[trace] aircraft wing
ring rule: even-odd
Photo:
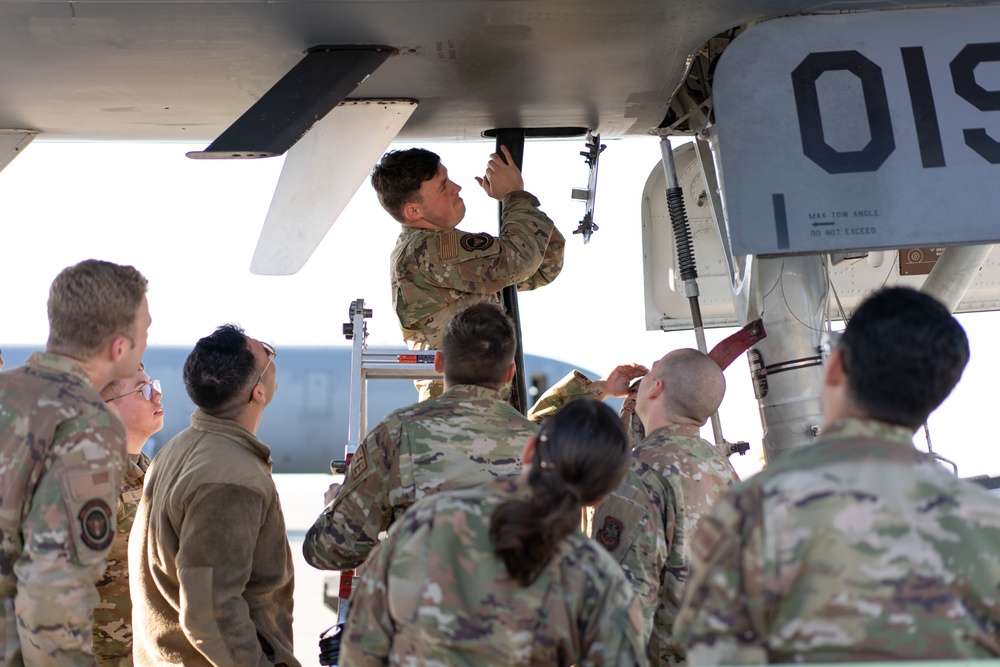
[[[290,0],[280,2],[136,0],[59,2],[26,0],[0,3],[0,128],[26,128],[41,132],[40,140],[145,141],[213,141],[299,62],[307,49],[320,45],[387,45],[399,50],[359,86],[351,97],[416,99],[421,104],[398,137],[407,141],[479,139],[489,128],[591,128],[607,137],[644,134],[662,122],[673,94],[683,80],[691,56],[716,34],[746,23],[784,15],[898,7],[902,3],[849,0],[833,3],[814,0],[537,0],[526,2],[495,0],[368,0],[351,2]],[[940,6],[941,2],[909,0],[905,6]],[[950,6],[979,4],[953,1]]]
[[[5,149],[0,141],[0,168],[37,133],[39,141],[147,141],[210,142],[235,135],[250,138],[249,145],[220,142],[201,156],[258,157],[276,154],[315,132],[308,129],[344,100],[412,100],[417,106],[389,141],[477,140],[497,128],[524,128],[530,136],[584,136],[588,129],[608,138],[647,134],[685,114],[686,101],[676,96],[700,50],[715,36],[738,27],[781,16],[943,5],[933,0],[847,0],[831,3],[824,0],[452,0],[263,1],[79,0],[72,2],[24,0],[0,3],[0,131],[20,130]],[[377,133],[370,146],[330,156],[332,142],[312,139],[288,177],[296,182],[280,184],[252,267],[258,273],[295,273],[363,180],[371,161],[385,146],[386,136]],[[358,67],[340,64],[328,75],[310,67],[319,52],[346,48],[382,54]],[[336,189],[305,211],[301,194],[325,191]],[[330,170],[351,160],[362,163],[329,180]],[[333,123],[334,132],[346,132],[351,123]],[[282,136],[279,142],[264,141],[264,134]],[[976,2],[950,2],[948,6],[981,4]]]

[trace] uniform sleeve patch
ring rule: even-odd
[[[611,516],[607,516],[603,526],[598,530],[597,537],[600,544],[610,551],[614,551],[619,545],[624,526],[621,520]]]
[[[109,470],[99,470],[97,471],[87,471],[74,474],[68,477],[67,482],[70,491],[74,499],[83,499],[95,496],[109,496],[113,491],[111,476]]]
[[[443,233],[438,236],[439,240],[439,253],[442,259],[446,260],[453,259],[458,256],[458,238],[456,234],[452,233]]]
[[[107,503],[102,499],[96,498],[85,503],[78,514],[81,531],[80,535],[83,542],[88,548],[94,551],[101,551],[109,548],[114,537],[111,510]]]
[[[483,233],[477,234],[464,234],[460,241],[462,248],[469,252],[482,251],[489,249],[493,244],[495,240],[493,236]]]
[[[356,480],[368,470],[368,464],[366,450],[360,447],[352,458],[350,469],[351,479]]]

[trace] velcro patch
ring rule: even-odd
[[[467,234],[463,235],[460,241],[462,247],[468,252],[483,251],[489,249],[493,244],[495,239],[490,235],[483,232],[478,234]]]
[[[641,635],[644,630],[644,621],[640,599],[637,595],[633,599],[628,609],[627,615],[636,633]]]
[[[93,471],[82,471],[68,476],[66,480],[72,497],[76,500],[99,496],[107,496],[113,492],[111,475],[109,469]]]
[[[368,464],[366,452],[365,448],[359,448],[352,458],[350,469],[351,478],[357,480],[368,468]]]
[[[111,509],[105,501],[95,497],[84,504],[78,514],[81,530],[80,537],[84,544],[93,551],[99,551],[107,549],[111,544],[114,537]]]
[[[446,260],[455,258],[458,254],[458,239],[456,233],[443,233],[438,236],[439,240],[439,253],[442,259]]]
[[[621,537],[624,527],[622,521],[612,516],[607,516],[603,526],[598,530],[597,535],[598,540],[607,550],[612,551],[619,546]]]

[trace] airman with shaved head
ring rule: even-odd
[[[677,664],[684,661],[684,651],[672,641],[673,623],[678,611],[688,571],[689,537],[696,522],[738,479],[725,454],[699,436],[699,431],[721,404],[726,386],[722,370],[710,357],[694,349],[679,349],[657,361],[640,383],[636,398],[636,412],[647,433],[632,453],[632,466],[624,481],[595,512],[592,537],[618,559],[644,604],[647,651],[651,664]]]

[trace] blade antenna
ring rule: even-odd
[[[586,202],[586,211],[584,217],[572,234],[582,234],[585,244],[589,243],[592,234],[600,228],[594,222],[594,210],[595,206],[599,156],[605,150],[606,146],[600,143],[600,134],[594,135],[588,130],[586,146],[587,150],[579,152],[589,167],[589,175],[588,186],[587,190],[575,189],[571,193],[573,199]]]

